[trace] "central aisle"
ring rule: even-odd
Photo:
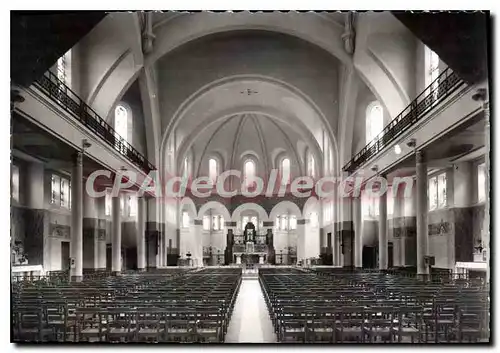
[[[272,323],[269,317],[263,294],[260,287],[258,279],[249,279],[243,278],[241,284],[226,336],[225,343],[272,343],[277,342]]]

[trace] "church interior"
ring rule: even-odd
[[[393,343],[490,343],[490,112],[488,76],[488,13],[334,12],[96,12],[11,13],[11,163],[10,168],[11,342],[325,343]]]

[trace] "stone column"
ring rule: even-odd
[[[107,258],[106,249],[106,213],[105,208],[106,198],[104,195],[103,197],[97,198],[95,202],[97,208],[98,222],[98,230],[97,228],[98,233],[97,238],[98,238],[97,245],[97,268],[100,270],[106,270],[106,262]]]
[[[304,265],[305,264],[306,252],[306,233],[305,235],[306,227],[306,222],[309,220],[304,219],[300,219],[298,220],[297,221],[297,263],[301,261]]]
[[[402,242],[401,241],[402,247],[401,251],[403,255],[403,262],[402,266],[407,266],[416,267],[417,265],[416,258],[417,260],[416,249],[417,249],[416,242],[416,214],[417,196],[418,192],[415,183],[414,183],[410,194],[405,195],[403,203],[404,203],[403,212],[404,217],[402,223],[403,228],[401,232]]]
[[[45,216],[44,203],[44,188],[45,182],[44,169],[44,165],[40,163],[30,163],[27,168],[26,183],[27,190],[26,197],[26,208],[22,211],[23,222],[25,227],[23,243],[24,252],[27,256],[27,265],[42,265],[45,270],[51,270],[51,265],[49,247],[43,245],[48,242],[54,243],[48,239],[44,239],[44,231],[45,225],[48,221]],[[47,194],[49,198],[48,202],[50,202],[50,186]]]
[[[424,257],[428,255],[428,184],[427,165],[424,159],[423,151],[416,151],[416,183],[417,203],[416,207],[417,231],[417,274],[421,276],[425,276],[429,275],[429,269],[425,262]]]
[[[112,211],[111,209],[112,217],[112,271],[114,275],[119,275],[121,272],[122,263],[121,260],[121,215],[120,200],[120,196],[115,196],[117,197],[112,197]]]
[[[405,239],[403,236],[402,231],[404,226],[403,209],[403,201],[399,189],[393,191],[393,195],[392,195],[394,204],[393,209],[393,215],[392,224],[393,228],[394,260],[394,267],[401,267],[405,265],[404,254],[405,249],[404,244]]]
[[[71,236],[70,251],[72,260],[71,267],[71,281],[81,281],[83,273],[83,170],[82,166],[83,160],[83,152],[76,152],[71,178],[71,229]]]
[[[192,246],[190,247],[191,253],[192,251],[193,266],[198,267],[203,267],[203,246],[202,242],[203,230],[202,219],[194,219],[192,226],[191,242]]]
[[[379,211],[378,228],[379,250],[379,270],[387,270],[388,266],[388,243],[387,220],[387,191],[383,195],[379,196]],[[386,178],[385,174],[380,176],[383,178]]]
[[[98,233],[98,223],[96,199],[85,191],[83,194],[83,266],[84,270],[94,270],[98,268],[98,247],[97,243]]]
[[[362,207],[361,196],[357,197],[354,197],[352,203],[353,210],[352,215],[353,213],[354,229],[354,264],[355,268],[362,268],[362,250],[363,246],[362,239],[362,221],[363,223],[362,214]]]
[[[137,232],[136,236],[137,242],[137,267],[139,271],[144,271],[146,268],[146,250],[145,235],[146,231],[145,228],[146,210],[146,206],[145,201],[143,197],[137,197]]]
[[[484,134],[485,132],[485,199],[484,222],[482,238],[482,241],[484,249],[483,250],[486,254],[486,261],[487,267],[486,280],[488,284],[490,281],[490,213],[490,177],[489,173],[490,169],[490,115],[489,102],[487,101],[483,103],[485,123]]]
[[[237,254],[236,257],[236,264],[239,265],[241,264],[241,255]]]

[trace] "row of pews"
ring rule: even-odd
[[[470,281],[445,281],[423,282],[413,278],[378,272],[355,272],[332,268],[312,269],[307,270],[295,268],[261,268],[259,272],[259,278],[271,319],[279,342],[366,343],[401,343],[488,342],[489,332],[489,289],[482,282]]]
[[[187,270],[178,268],[139,273],[128,273],[121,276],[110,276],[98,275],[94,278],[87,278],[80,282],[68,282],[44,280],[12,282],[12,318],[11,341],[16,342],[208,342],[223,342],[241,282],[241,268],[225,268],[194,270]]]

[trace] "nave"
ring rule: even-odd
[[[445,276],[434,276],[432,281],[425,282],[398,274],[364,271],[353,272],[338,268],[260,267],[257,277],[244,277],[242,268],[216,267],[200,269],[160,269],[145,273],[126,273],[121,276],[109,276],[105,273],[86,276],[82,282],[68,282],[60,278],[32,280],[28,278],[12,283],[12,336],[14,342],[136,342],[213,343],[416,343],[475,343],[488,341],[489,305],[488,288],[481,282],[471,279],[451,279]]]

